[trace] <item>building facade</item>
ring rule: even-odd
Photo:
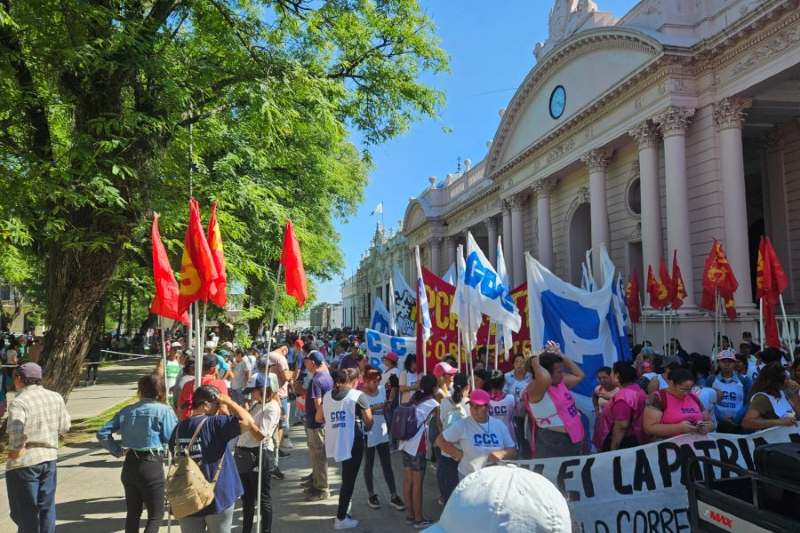
[[[699,308],[704,261],[714,239],[721,240],[740,285],[735,295],[739,319],[725,324],[725,332],[738,340],[741,330],[757,331],[758,312],[754,302],[754,276],[760,235],[770,235],[791,282],[784,296],[789,312],[797,310],[800,255],[800,8],[798,0],[643,0],[620,19],[599,11],[594,1],[557,0],[550,12],[548,40],[535,47],[536,62],[501,115],[499,126],[485,158],[475,167],[431,185],[408,204],[403,223],[406,262],[412,262],[414,246],[420,246],[423,263],[440,276],[449,267],[468,230],[494,262],[497,236],[502,234],[505,259],[515,286],[526,281],[524,254],[528,252],[562,278],[578,284],[586,251],[605,244],[616,266],[627,275],[636,270],[641,281],[663,256],[670,267],[675,250],[689,294],[677,317],[677,335],[689,350],[707,351],[713,342],[711,316]],[[661,325],[651,323],[651,332],[639,330],[636,336],[661,342]],[[645,306],[645,317],[655,318]]]
[[[409,249],[401,226],[395,231],[385,230],[382,223],[378,223],[369,248],[363,253],[356,272],[342,283],[342,317],[343,327],[353,329],[363,329],[369,327],[374,298],[379,298],[388,305],[390,281],[394,267],[398,268],[408,282],[415,268],[413,257],[408,253]]]

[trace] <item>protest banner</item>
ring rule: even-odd
[[[413,337],[406,337],[394,336],[371,329],[366,329],[365,334],[366,340],[368,364],[383,371],[385,370],[382,363],[383,357],[390,352],[394,352],[398,357],[398,367],[402,368],[403,361],[407,355],[416,355],[416,339]]]
[[[795,427],[778,427],[747,435],[712,433],[707,435],[689,434],[625,450],[581,456],[522,461],[512,461],[515,465],[540,473],[556,485],[568,499],[575,531],[583,533],[672,532],[689,532],[689,507],[686,483],[687,475],[686,458],[692,455],[708,457],[749,469],[754,469],[753,455],[754,447],[769,443],[800,442],[800,430]],[[730,477],[732,473],[715,469],[715,477]]]
[[[450,314],[450,309],[456,288],[423,267],[423,278],[428,299],[432,326],[430,338],[427,345],[428,369],[431,369],[448,354],[455,356],[458,348],[457,339],[457,317]],[[522,317],[522,326],[519,332],[512,335],[514,348],[514,353],[530,347],[530,332],[528,323],[527,286],[525,283],[510,292]],[[495,329],[494,324],[489,331],[488,319],[484,316],[484,320],[478,332],[476,351],[482,348],[488,348],[492,362],[495,348]],[[512,362],[501,359],[500,368],[506,371],[512,369]],[[421,339],[418,335],[417,339],[416,353],[422,353]]]

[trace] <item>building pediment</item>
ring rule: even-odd
[[[656,39],[637,30],[623,27],[604,27],[579,32],[549,51],[529,73],[513,97],[502,118],[487,158],[487,175],[492,177],[508,163],[544,138],[558,130],[608,92],[662,55],[663,47]]]
[[[407,235],[426,223],[433,215],[433,213],[428,213],[429,209],[426,209],[427,205],[418,199],[413,199],[408,203],[403,220],[403,233]]]

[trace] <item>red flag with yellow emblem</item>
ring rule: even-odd
[[[189,221],[185,235],[184,248],[181,263],[179,301],[179,313],[185,312],[193,302],[200,300],[206,301],[210,298],[214,298],[218,292],[215,283],[218,277],[213,257],[201,224],[199,205],[193,197],[189,203]]]
[[[669,292],[667,286],[661,281],[657,279],[653,272],[652,265],[648,265],[648,271],[647,290],[650,297],[650,305],[655,309],[664,309],[669,302]]]
[[[660,283],[666,288],[667,292],[666,305],[671,304],[672,298],[673,300],[674,288],[673,281],[670,276],[668,272],[666,263],[663,255],[660,259],[659,267],[659,271]]]
[[[625,297],[629,316],[631,321],[635,323],[639,323],[641,316],[641,307],[638,276],[636,271],[634,270],[631,275],[629,280],[625,288]]]
[[[773,347],[780,347],[780,342],[774,306],[778,303],[781,294],[788,285],[788,280],[775,251],[768,237],[762,236],[759,247],[756,278],[756,294],[761,301],[762,307],[766,345]]]
[[[677,250],[674,251],[672,266],[672,273],[671,280],[672,284],[671,305],[672,309],[678,309],[682,306],[687,294],[681,270],[678,263],[677,254]]]
[[[720,242],[715,239],[705,263],[703,275],[703,294],[700,306],[714,312],[716,306],[715,297],[717,290],[723,299],[727,316],[731,319],[736,318],[736,310],[734,298],[734,293],[738,287],[738,282],[726,257]]]
[[[216,294],[210,297],[211,301],[220,308],[224,308],[227,300],[226,294],[227,282],[226,268],[220,228],[217,216],[217,203],[212,201],[208,230],[207,242],[211,253],[218,276],[214,283],[216,290]]]

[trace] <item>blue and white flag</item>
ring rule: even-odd
[[[402,336],[415,336],[415,321],[413,317],[414,309],[416,305],[416,292],[407,283],[398,267],[394,266],[393,273],[394,309],[396,328],[396,334]]]
[[[614,306],[613,279],[591,292],[576,287],[560,279],[530,255],[526,254],[529,307],[530,336],[533,349],[538,349],[551,340],[558,343],[563,353],[578,364],[587,376],[572,392],[589,398],[596,383],[594,377],[598,369],[629,358],[622,348],[622,340]]]
[[[632,354],[628,339],[627,314],[627,306],[624,296],[625,292],[622,283],[621,274],[616,273],[616,267],[611,259],[605,244],[601,244],[600,251],[600,259],[601,269],[604,285],[607,284],[608,280],[612,280],[612,292],[613,296],[612,301],[614,313],[615,323],[618,333],[618,349],[623,355],[623,359],[628,359],[632,358]]]
[[[594,290],[594,281],[592,276],[587,267],[587,263],[581,263],[581,288],[586,291],[590,292]]]
[[[512,331],[508,326],[498,323],[496,327],[496,341],[498,352],[503,354],[507,357],[509,351],[513,348]],[[510,282],[506,267],[502,244],[502,236],[498,236],[497,243],[497,270],[498,276],[503,284],[510,289]]]
[[[370,329],[365,329],[366,345],[366,354],[370,366],[384,370],[383,363],[383,357],[390,352],[394,352],[398,357],[398,368],[403,368],[404,361],[407,356],[416,354],[416,341],[415,337],[394,336],[382,333],[378,331]]]
[[[370,329],[378,331],[382,333],[391,334],[390,323],[391,325],[391,319],[389,311],[386,308],[381,298],[375,297],[373,301],[373,311],[370,323]]]
[[[488,316],[492,322],[507,327],[514,332],[519,332],[522,320],[510,291],[510,287],[500,279],[490,262],[485,256],[470,233],[467,234],[467,248],[466,269],[464,273],[465,291],[468,296],[468,301],[478,307],[477,311]]]
[[[432,326],[429,308],[420,259],[419,247],[415,247],[415,256],[417,272],[417,295],[419,320],[422,331],[418,332],[422,334],[423,344],[431,337],[431,330]],[[423,363],[426,363],[425,358],[423,358]]]
[[[458,245],[457,252],[457,263],[456,270],[457,274],[455,294],[451,304],[451,314],[455,314],[458,318],[457,324],[464,348],[467,354],[471,353],[477,342],[477,334],[482,322],[482,316],[479,310],[479,305],[472,296],[473,291],[468,291],[465,282],[466,263],[464,257],[462,245]]]
[[[389,289],[388,293],[389,305],[389,332],[393,335],[397,335],[395,300],[395,295],[393,283],[393,276],[390,276],[388,282],[389,280]]]

